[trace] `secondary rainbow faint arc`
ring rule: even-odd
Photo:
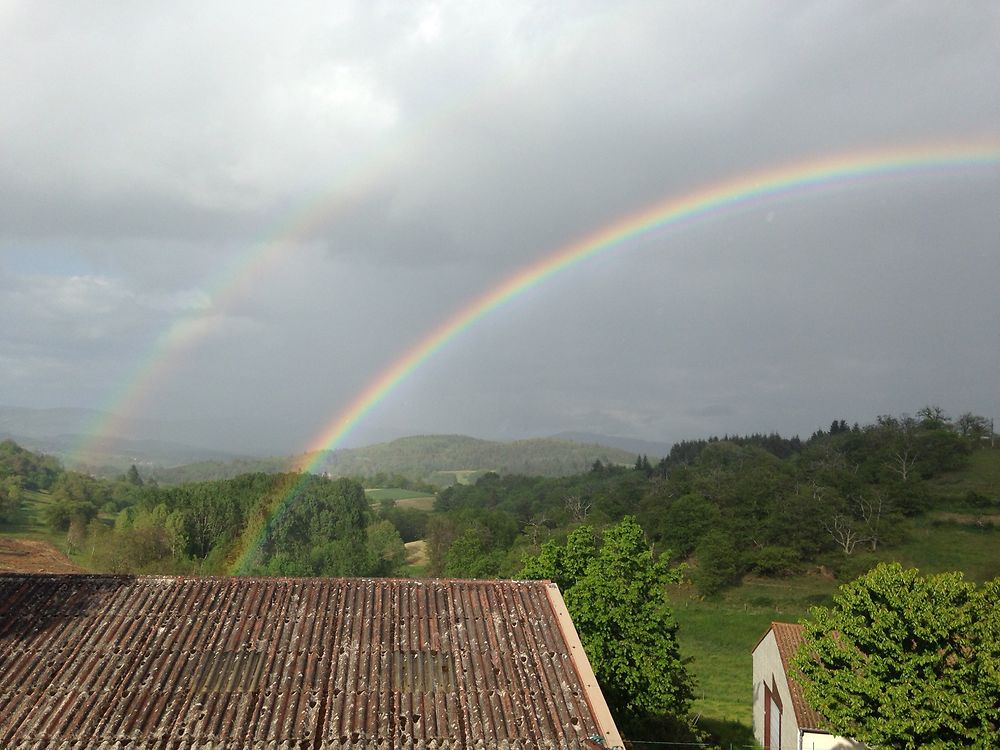
[[[1000,142],[985,143],[912,146],[828,156],[739,176],[686,194],[666,199],[622,218],[555,251],[519,270],[449,317],[376,377],[312,442],[308,453],[317,452],[301,467],[305,472],[315,469],[323,459],[322,451],[334,449],[365,416],[399,384],[435,353],[483,317],[554,275],[593,256],[620,246],[631,239],[656,229],[730,209],[751,202],[813,187],[819,188],[869,177],[888,176],[913,171],[1000,165]]]
[[[244,571],[267,536],[267,522],[281,512],[304,487],[308,473],[315,471],[325,458],[325,451],[335,448],[373,408],[437,351],[489,313],[561,271],[645,233],[685,221],[722,213],[758,201],[814,187],[818,189],[870,177],[899,175],[908,171],[960,169],[1000,166],[1000,141],[985,142],[921,145],[826,156],[735,177],[683,195],[671,197],[623,217],[527,265],[447,318],[373,379],[344,410],[340,412],[314,440],[297,468],[307,474],[293,483],[288,491],[274,498],[266,521],[253,538],[245,538],[230,569],[237,574]]]

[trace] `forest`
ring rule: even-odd
[[[685,580],[702,597],[718,597],[749,576],[761,581],[814,572],[846,583],[875,565],[871,555],[904,544],[912,521],[930,513],[993,514],[998,506],[997,492],[968,490],[961,497],[941,496],[939,478],[966,467],[975,455],[993,446],[992,426],[986,418],[966,413],[953,420],[939,407],[925,407],[913,415],[881,416],[866,426],[835,420],[806,439],[769,434],[733,435],[677,442],[662,459],[640,455],[627,464],[595,460],[586,471],[559,477],[485,472],[471,484],[454,484],[433,494],[432,485],[389,473],[337,478],[289,472],[244,474],[229,479],[162,485],[134,467],[111,481],[63,469],[55,459],[27,451],[11,441],[0,442],[0,531],[22,520],[31,501],[49,532],[84,567],[105,572],[207,575],[525,577],[553,579],[560,585],[602,685],[631,684],[629,691],[608,693],[616,716],[629,731],[696,740],[708,737],[685,719],[695,696],[694,683],[677,645],[678,625],[666,595],[669,588]],[[426,556],[408,560],[407,542],[420,545]],[[397,498],[423,492],[424,504],[404,503]],[[608,632],[615,632],[613,652],[606,651]],[[375,487],[397,487],[396,494]]]
[[[545,542],[563,543],[572,530],[584,523],[597,530],[630,516],[636,518],[656,555],[674,563],[687,562],[697,586],[708,595],[736,583],[746,572],[775,577],[821,565],[835,572],[849,568],[853,553],[899,544],[903,527],[899,522],[935,507],[936,500],[927,480],[962,467],[991,433],[986,418],[967,413],[952,421],[939,407],[926,407],[913,416],[881,416],[865,426],[837,420],[805,439],[759,434],[681,441],[659,460],[639,455],[631,465],[596,462],[585,472],[558,477],[487,472],[471,484],[455,484],[438,492],[430,512],[385,501],[369,502],[364,490],[384,482],[416,490],[433,490],[432,485],[385,473],[358,479],[255,472],[223,480],[164,485],[143,478],[135,466],[114,481],[63,470],[54,459],[26,451],[10,441],[0,444],[0,519],[13,515],[26,490],[48,494],[42,517],[52,531],[64,533],[69,550],[85,553],[92,568],[117,572],[231,573],[239,560],[241,573],[296,575],[397,575],[406,572],[459,577],[517,576],[526,556],[538,554]],[[428,561],[425,571],[405,571],[404,543],[426,539]],[[992,499],[970,491],[961,504],[972,510],[989,505]]]

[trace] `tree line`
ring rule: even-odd
[[[705,738],[687,719],[694,688],[679,654],[666,585],[689,574],[708,595],[737,582],[746,572],[778,576],[822,563],[836,569],[861,551],[899,543],[903,519],[924,512],[935,502],[927,480],[962,467],[987,434],[984,419],[970,414],[951,421],[939,408],[927,407],[913,416],[881,416],[866,426],[835,421],[806,440],[770,435],[728,436],[679,443],[658,462],[640,455],[631,466],[594,461],[587,472],[562,478],[485,474],[474,485],[455,485],[438,493],[432,513],[397,507],[390,501],[371,506],[359,481],[289,473],[253,473],[226,480],[162,487],[143,478],[135,467],[111,482],[61,470],[58,464],[8,443],[0,444],[0,488],[48,492],[45,520],[97,569],[119,572],[242,573],[276,575],[399,575],[405,559],[404,540],[426,539],[429,574],[453,577],[526,577],[557,581],[616,717],[626,728],[686,741]],[[810,650],[799,664],[810,695],[838,695],[843,680],[841,642],[822,639],[858,623],[850,609],[867,594],[846,588],[833,610],[815,610],[816,627],[808,630]],[[995,630],[995,616],[961,609],[983,599],[963,584],[945,581],[930,586],[955,613],[934,609],[932,617],[962,623],[984,616]],[[895,570],[891,585],[874,576],[858,586],[887,592],[917,585]],[[963,659],[981,648],[946,634]],[[997,724],[962,720],[979,736]],[[836,706],[815,698],[818,706],[837,722]],[[960,678],[992,679],[977,666]],[[970,495],[968,506],[989,505],[992,499]],[[837,723],[860,737],[871,728]],[[925,605],[900,599],[912,616]],[[990,701],[993,680],[974,699]],[[996,587],[992,583],[986,593],[995,612]],[[872,684],[888,684],[889,676],[875,675]]]
[[[547,539],[563,540],[581,522],[601,527],[635,515],[655,550],[673,562],[691,561],[693,578],[704,592],[713,593],[738,582],[744,574],[783,575],[821,564],[832,570],[850,570],[853,557],[860,551],[873,551],[902,542],[903,519],[924,513],[935,502],[927,480],[965,465],[972,451],[983,444],[985,418],[966,415],[953,422],[937,407],[926,407],[913,416],[880,416],[872,424],[850,426],[838,419],[806,440],[770,435],[731,436],[677,443],[666,457],[654,463],[641,455],[630,468],[596,462],[586,474],[560,478],[487,475],[471,486],[454,486],[441,492],[428,528],[430,572],[443,575],[515,575],[525,554],[535,554]],[[989,498],[972,495],[966,499],[970,506],[989,504]]]
[[[69,551],[81,555],[90,568],[108,572],[226,574],[239,562],[241,573],[266,575],[381,576],[398,575],[405,560],[405,548],[390,511],[384,515],[371,507],[359,482],[292,473],[243,475],[233,479],[162,487],[144,480],[134,466],[116,480],[101,480],[76,472],[64,471],[51,459],[33,454],[11,443],[0,444],[0,491],[18,502],[10,504],[6,521],[18,511],[25,490],[46,491],[49,498],[42,511],[43,521],[54,531],[64,533]],[[6,489],[12,485],[19,488],[16,496]]]
[[[433,513],[395,507],[391,501],[370,508],[362,489],[374,479],[426,490],[426,485],[401,476],[377,475],[362,482],[257,472],[230,479],[160,487],[133,467],[114,481],[62,470],[57,461],[25,451],[9,441],[0,444],[0,519],[10,517],[29,489],[49,492],[44,518],[51,528],[66,533],[69,547],[95,555],[94,564],[119,569],[221,572],[254,536],[257,549],[249,563],[256,572],[335,574],[401,572],[401,543],[426,538],[429,574],[460,577],[515,576],[548,539],[563,541],[581,523],[599,529],[634,515],[657,555],[692,563],[692,577],[706,594],[738,582],[744,574],[783,575],[821,564],[836,572],[862,550],[872,551],[901,542],[902,519],[922,513],[934,502],[926,480],[961,467],[989,433],[989,422],[969,413],[951,421],[938,407],[926,407],[913,416],[879,416],[872,424],[849,426],[841,419],[804,440],[764,434],[681,441],[657,462],[640,455],[632,466],[594,461],[589,471],[563,478],[487,473],[473,485],[455,485],[438,492]],[[370,535],[382,552],[364,564],[325,539],[345,540],[343,550],[364,548]],[[94,541],[111,533],[120,536],[112,560],[98,559],[108,545]],[[314,511],[324,524],[307,530],[291,520]],[[295,496],[271,519],[276,499],[295,485]],[[989,504],[988,497],[969,496],[968,505]]]

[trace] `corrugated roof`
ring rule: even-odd
[[[823,718],[819,713],[809,706],[805,699],[801,686],[794,678],[791,669],[791,661],[800,644],[804,642],[804,634],[803,627],[798,624],[778,622],[771,622],[771,629],[774,633],[777,646],[785,674],[792,700],[793,708],[798,726],[803,729],[823,729]]]
[[[603,736],[608,744],[621,743],[579,643],[566,615],[556,586],[547,582],[338,579],[195,578],[0,574],[0,748],[305,748],[350,750],[356,748],[577,748],[590,735]]]

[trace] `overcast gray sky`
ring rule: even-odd
[[[524,265],[645,205],[751,171],[823,155],[911,144],[1000,139],[1000,5],[992,0],[905,2],[413,2],[31,2],[0,3],[0,405],[110,409],[158,419],[252,420],[290,452],[302,448],[376,376],[443,320]],[[806,434],[836,417],[859,422],[936,403],[952,413],[1000,414],[1000,165],[910,175],[766,202],[688,226],[651,233],[558,275],[475,324],[408,378],[359,424],[348,445],[416,433],[456,432],[491,438],[515,438],[581,430],[667,441],[724,432],[771,431]]]

